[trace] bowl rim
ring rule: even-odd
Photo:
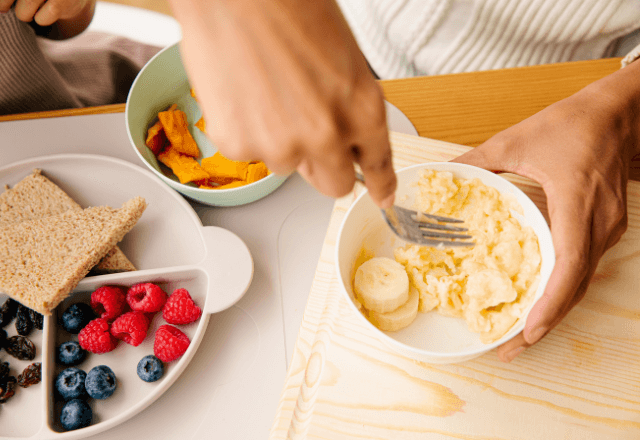
[[[356,306],[344,284],[339,262],[339,254],[345,223],[360,200],[368,194],[367,188],[351,203],[340,224],[335,244],[334,255],[334,264],[337,275],[341,293],[345,296],[348,304],[351,309],[366,326],[374,331],[377,336],[385,343],[399,348],[424,358],[425,356],[440,360],[453,359],[469,359],[486,353],[512,339],[521,332],[516,333],[506,340],[504,336],[495,341],[478,348],[463,351],[446,353],[421,349],[401,342],[391,337],[370,322],[366,318]],[[423,163],[410,165],[396,170],[396,174],[419,168],[427,169],[431,166],[435,165],[439,167],[444,165],[472,169],[477,172],[495,178],[501,179],[515,192],[526,198],[535,209],[536,216],[540,216],[543,221],[540,226],[543,234],[548,236],[551,247],[548,261],[551,266],[548,278],[540,278],[537,293],[541,288],[542,294],[531,303],[524,318],[525,325],[526,319],[536,303],[541,299],[555,264],[555,251],[548,223],[536,205],[521,189],[501,175],[476,166],[454,162],[431,162]],[[513,325],[505,334],[509,333],[513,329]],[[539,234],[535,231],[540,243]]]
[[[270,170],[270,174],[259,180],[239,187],[214,190],[187,185],[168,177],[159,171],[146,160],[137,147],[132,135],[130,123],[131,99],[137,84],[141,79],[148,66],[155,62],[157,58],[161,57],[169,51],[179,49],[179,41],[163,48],[150,58],[140,70],[136,76],[128,92],[125,107],[125,126],[130,144],[136,154],[140,159],[155,175],[159,177],[166,183],[175,188],[196,193],[207,194],[229,194],[238,193],[246,191],[250,191],[255,187],[272,180],[286,179],[289,175],[276,174]]]

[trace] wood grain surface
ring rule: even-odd
[[[587,85],[618,70],[620,66],[620,58],[582,61],[436,76],[430,76],[381,81],[385,98],[398,107],[413,123],[420,136],[468,146],[477,146],[495,134],[523,120],[550,105],[573,94]]]
[[[640,439],[640,297],[637,273],[640,268],[640,183],[629,182],[630,227],[620,242],[605,255],[585,297],[549,335],[508,364],[499,361],[494,351],[473,360],[454,365],[430,365],[399,355],[382,344],[369,329],[363,326],[348,307],[340,291],[334,268],[335,241],[340,223],[356,194],[338,200],[335,205],[272,430],[270,439],[503,439],[559,440],[572,439]],[[396,168],[427,161],[448,160],[469,148],[401,134],[391,134]],[[538,185],[514,175],[511,180],[524,190],[545,213],[545,196]]]

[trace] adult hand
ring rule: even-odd
[[[208,135],[226,157],[237,160],[263,160],[273,172],[285,174],[296,169],[321,192],[331,196],[341,196],[352,190],[354,182],[354,161],[360,164],[373,200],[383,208],[392,204],[396,181],[392,167],[383,96],[334,0],[301,1],[297,0],[170,0],[174,14],[182,26],[181,54],[207,123]]]
[[[528,177],[540,183],[546,195],[556,258],[556,264],[543,296],[532,309],[523,332],[497,349],[501,360],[509,362],[525,349],[538,341],[561,321],[566,314],[582,299],[602,255],[619,240],[627,226],[626,193],[630,159],[638,152],[638,107],[640,92],[640,64],[633,64],[589,86],[572,96],[556,103],[516,125],[494,136],[478,147],[454,160],[491,170],[511,172]]]

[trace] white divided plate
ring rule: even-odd
[[[65,154],[29,159],[0,168],[0,187],[12,186],[37,168],[42,169],[44,175],[57,184],[83,207],[104,205],[119,207],[126,201],[136,196],[143,196],[149,205],[140,220],[118,245],[139,270],[134,272],[87,277],[80,282],[73,294],[58,307],[51,316],[45,318],[43,331],[34,330],[30,336],[37,348],[36,360],[22,362],[0,351],[0,359],[10,363],[11,374],[17,376],[30,362],[42,362],[42,383],[26,389],[17,387],[15,395],[0,407],[0,438],[74,438],[87,437],[110,428],[137,414],[164,393],[188,365],[204,334],[210,315],[232,306],[248,290],[253,274],[253,260],[246,245],[234,234],[219,227],[204,227],[190,205],[176,192],[151,173],[135,165],[118,159],[95,155]],[[106,400],[88,399],[94,414],[92,426],[74,431],[65,432],[58,421],[61,407],[54,397],[53,380],[63,368],[55,363],[55,348],[61,342],[77,338],[57,326],[58,317],[70,304],[80,301],[87,302],[91,292],[102,285],[116,285],[127,287],[140,282],[155,282],[170,294],[177,288],[186,288],[203,311],[203,316],[194,324],[178,326],[191,340],[188,350],[179,360],[166,364],[164,376],[156,383],[147,383],[138,378],[136,371],[137,363],[142,357],[153,353],[153,335],[160,325],[166,324],[159,313],[154,315],[146,340],[136,348],[121,341],[113,352],[100,355],[88,353],[87,359],[77,367],[87,372],[95,366],[103,364],[112,368],[118,380],[116,392]],[[12,322],[5,329],[10,336],[16,333]],[[0,294],[0,305],[6,295]]]

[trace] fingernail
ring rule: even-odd
[[[395,194],[392,193],[391,195],[386,198],[381,202],[380,207],[384,209],[391,207],[393,205],[395,198]]]
[[[548,329],[544,327],[540,327],[536,329],[535,329],[530,332],[529,333],[529,337],[527,338],[526,339],[529,344],[533,344],[540,340],[543,336],[547,333]]]
[[[514,349],[506,354],[505,357],[506,361],[509,362],[516,358],[525,348],[524,346],[517,347],[519,348]]]

